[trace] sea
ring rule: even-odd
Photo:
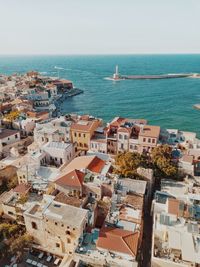
[[[196,132],[200,138],[200,111],[193,108],[194,104],[200,103],[200,79],[185,78],[173,79],[151,80],[126,80],[114,82],[104,79],[110,76],[115,72],[115,66],[118,65],[120,73],[126,75],[170,74],[185,73],[200,73],[200,55],[78,55],[74,56],[70,55],[46,56],[0,56],[0,73],[4,74],[23,73],[32,70],[40,71],[40,74],[68,79],[73,81],[75,87],[83,89],[84,93],[68,99],[62,104],[61,109],[63,113],[68,113],[89,114],[103,118],[107,122],[116,116],[147,119],[150,125],[159,125],[164,128],[177,129]]]

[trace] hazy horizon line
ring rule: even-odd
[[[147,52],[143,53],[69,53],[71,54],[65,53],[58,54],[50,53],[52,54],[39,53],[35,53],[31,54],[27,53],[23,54],[0,54],[1,58],[3,56],[7,57],[5,56],[130,56],[135,55],[133,56],[150,55],[200,55],[200,52],[180,52],[174,52],[168,53],[170,52],[154,53]]]

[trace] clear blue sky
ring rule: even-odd
[[[0,54],[116,54],[161,53],[200,53],[200,0],[0,0]]]

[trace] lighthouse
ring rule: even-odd
[[[113,79],[117,80],[118,78],[119,80],[119,74],[118,65],[116,65],[116,69],[114,74],[113,75]]]

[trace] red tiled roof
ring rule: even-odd
[[[118,118],[114,118],[112,122],[111,121],[110,126],[117,127],[119,127],[122,123],[123,122],[125,121],[125,118],[117,117]]]
[[[137,254],[138,242],[139,236],[139,232],[133,232],[125,230],[118,228],[103,227],[100,231],[99,237],[97,241],[97,247],[112,251],[131,255],[135,257]]]
[[[85,174],[82,172],[78,170],[74,170],[66,174],[54,182],[57,184],[61,186],[74,187],[81,187],[83,183]]]
[[[76,130],[86,132],[90,131],[95,125],[97,129],[98,126],[97,121],[98,120],[89,121],[85,120],[81,120],[76,123],[73,123],[71,126],[71,130]]]
[[[31,187],[29,185],[25,184],[22,183],[22,184],[17,185],[13,190],[14,192],[23,194],[28,192],[29,191]]]
[[[96,156],[95,156],[88,166],[87,169],[91,171],[96,173],[100,173],[105,165],[105,161],[104,161]]]
[[[82,169],[87,169],[91,171],[91,172],[100,173],[101,173],[102,170],[106,163],[106,162],[96,156],[81,156],[72,160],[63,170],[64,171],[68,173],[69,172],[75,169],[81,170]]]

